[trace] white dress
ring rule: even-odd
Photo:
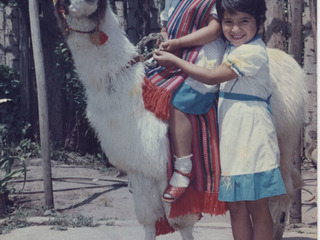
[[[221,174],[221,178],[219,194],[219,200],[224,201],[234,201],[255,200],[268,197],[285,194],[286,192],[283,182],[279,166],[280,156],[276,133],[268,100],[272,93],[272,88],[269,81],[269,70],[268,57],[265,45],[259,37],[250,42],[238,47],[228,45],[223,62],[227,63],[238,75],[239,78],[220,84],[220,92],[218,106],[218,116],[219,122]]]
[[[195,114],[203,114],[207,112],[213,104],[219,89],[219,85],[208,85],[200,82],[190,77],[187,77],[181,86],[177,91],[175,97],[174,95],[171,103],[182,111],[186,113]],[[225,44],[222,38],[218,38],[218,39],[212,42],[206,44],[200,49],[199,54],[196,59],[195,64],[211,69],[213,69],[220,65],[222,60],[225,48]],[[173,12],[180,0],[166,0],[165,8],[160,17],[162,22],[167,21]],[[211,15],[217,18],[216,5],[214,4],[210,12]]]

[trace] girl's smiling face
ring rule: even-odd
[[[237,47],[248,42],[253,38],[254,38],[257,32],[257,28],[256,19],[251,15],[247,13],[243,12],[238,12],[238,11],[232,14],[229,13],[225,11],[223,14],[222,25],[222,29],[223,33],[227,40],[229,40],[233,45]]]

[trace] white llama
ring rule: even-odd
[[[197,215],[191,215],[170,219],[168,215],[171,206],[160,200],[167,183],[167,167],[168,155],[167,124],[158,119],[150,112],[145,109],[142,97],[142,87],[145,70],[142,63],[130,64],[137,55],[136,48],[127,38],[121,27],[117,18],[106,0],[54,0],[58,20],[63,31],[68,30],[67,43],[72,53],[78,74],[86,90],[87,102],[87,116],[91,125],[95,130],[102,147],[112,164],[119,169],[126,171],[132,184],[134,202],[137,219],[145,227],[145,240],[152,240],[156,238],[155,222],[166,213],[171,226],[180,231],[183,240],[193,240],[192,231],[193,226],[198,219]],[[275,223],[275,232],[276,239],[281,239],[294,187],[300,184],[300,178],[293,166],[294,154],[297,149],[300,133],[300,127],[303,115],[302,111],[303,97],[303,73],[298,64],[288,55],[281,51],[269,49],[274,93],[271,102],[278,133],[281,152],[281,164],[284,179],[289,195],[272,199],[271,207]],[[101,45],[94,44],[90,39],[90,32],[97,27],[109,37],[108,41]]]

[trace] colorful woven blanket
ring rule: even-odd
[[[188,115],[193,127],[192,151],[193,155],[193,171],[196,178],[182,198],[176,202],[171,204],[170,219],[188,214],[198,214],[207,213],[213,215],[226,214],[226,204],[217,200],[220,181],[220,168],[219,151],[216,113],[217,105],[216,99],[213,106],[208,113],[201,115]],[[143,96],[146,109],[150,110],[159,118],[163,120],[168,120],[169,116],[169,109],[171,97],[175,90],[180,86],[187,76],[179,69],[168,69],[158,66],[148,71],[147,71],[143,88]],[[167,30],[169,39],[173,39],[181,37],[193,32],[205,26],[207,18],[214,4],[215,0],[182,0],[177,6],[167,23]],[[182,49],[175,54],[181,58],[194,63],[201,47],[190,47],[192,48]],[[165,216],[156,222],[157,235],[173,232],[174,230],[169,224]],[[172,155],[168,162],[168,179],[172,177],[174,166]],[[171,152],[173,155],[173,150],[171,145]]]
[[[143,95],[145,107],[154,113],[159,118],[166,121],[169,117],[169,105],[174,92],[182,83],[186,79],[187,75],[183,73],[180,69],[172,68],[166,68],[159,66],[147,71],[145,81],[143,87]],[[167,25],[168,39],[175,39],[189,34],[205,26],[208,17],[215,1],[216,0],[184,0],[179,3],[168,20]],[[190,62],[194,63],[202,46],[196,47],[185,48],[178,51],[174,54],[181,58]]]
[[[220,180],[220,171],[219,146],[218,142],[217,115],[217,100],[209,112],[203,115],[189,115],[192,124],[193,130],[192,148],[193,154],[193,169],[196,180],[191,185],[188,190],[178,201],[171,204],[170,219],[188,214],[198,214],[207,213],[211,215],[222,215],[226,213],[227,209],[226,204],[218,200],[218,195]],[[156,223],[157,235],[159,235],[174,232],[174,230],[169,224],[165,216]],[[168,179],[170,179],[173,173],[174,165],[173,166],[172,156],[168,165]]]

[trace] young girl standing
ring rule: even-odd
[[[170,66],[174,65],[198,81],[208,84],[220,84],[218,111],[220,140],[221,180],[219,195],[219,200],[226,201],[229,208],[234,239],[239,240],[273,240],[273,223],[268,205],[268,197],[281,195],[286,193],[281,174],[279,164],[280,157],[276,134],[269,102],[272,93],[272,89],[269,80],[269,72],[268,57],[265,44],[258,35],[258,31],[265,19],[266,6],[264,0],[217,0],[217,10],[224,37],[228,40],[228,45],[223,62],[217,69],[211,70],[194,65],[180,59],[169,53],[161,51],[155,51],[154,57],[162,66]]]

